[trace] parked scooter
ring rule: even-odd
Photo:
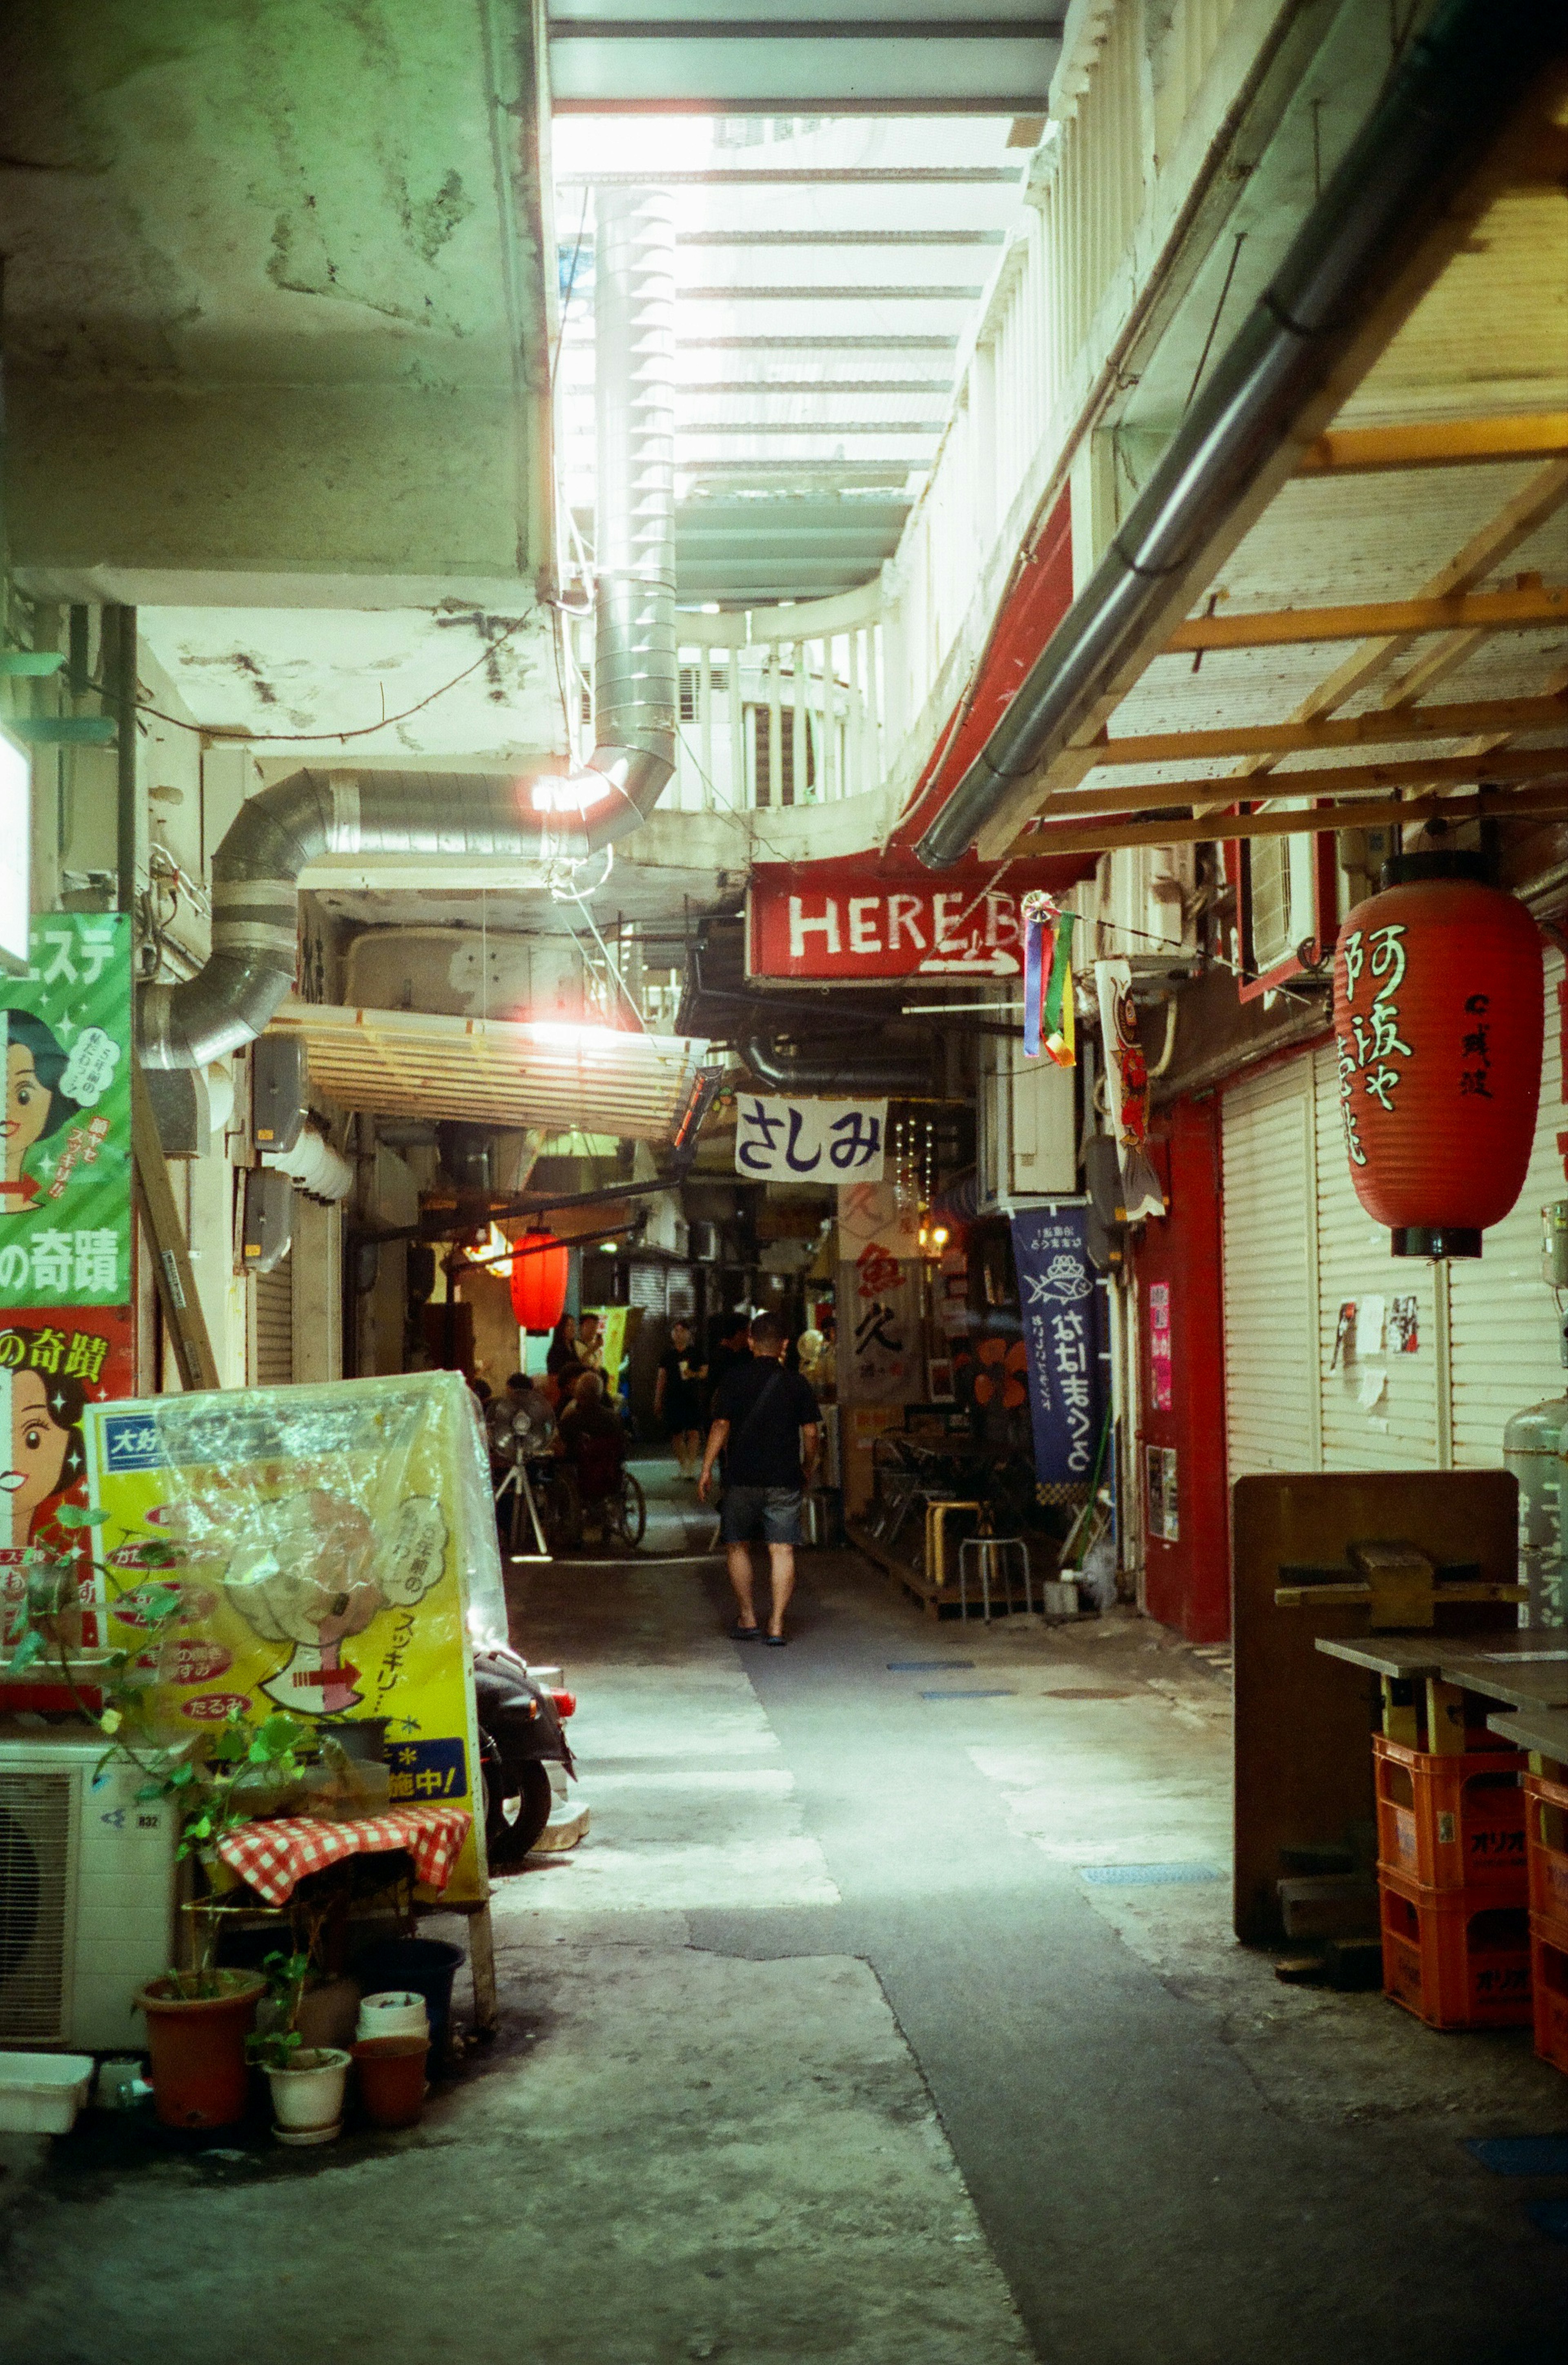
[[[553,1794],[548,1767],[552,1762],[562,1765],[570,1777],[576,1777],[575,1760],[564,1732],[564,1721],[575,1711],[576,1700],[569,1692],[538,1679],[518,1653],[499,1646],[476,1652],[474,1666],[485,1806],[487,1850],[491,1862],[521,1861],[542,1835],[550,1818]]]

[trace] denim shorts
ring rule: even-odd
[[[751,1541],[760,1527],[762,1540],[768,1544],[799,1544],[801,1491],[798,1488],[741,1485],[725,1486],[721,1504],[721,1540],[726,1543]]]

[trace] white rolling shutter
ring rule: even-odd
[[[1226,1093],[1223,1121],[1223,1232],[1227,1453],[1230,1478],[1271,1471],[1306,1471],[1318,1467],[1316,1429],[1315,1297],[1313,1249],[1315,1149],[1312,1056],[1305,1054],[1255,1077],[1245,1077]]]
[[[1557,1136],[1565,1129],[1557,1000],[1565,963],[1555,952],[1547,959],[1545,1055],[1536,1141],[1527,1182],[1514,1211],[1484,1235],[1483,1258],[1435,1266],[1425,1260],[1393,1258],[1387,1231],[1366,1214],[1356,1198],[1343,1141],[1337,1065],[1332,1045],[1238,1082],[1226,1094],[1224,1126],[1226,1407],[1230,1477],[1263,1471],[1498,1467],[1506,1420],[1530,1404],[1568,1392],[1559,1351],[1559,1313],[1540,1273],[1541,1207],[1568,1195]],[[1382,1347],[1335,1353],[1340,1306],[1383,1300]],[[1401,1352],[1395,1299],[1414,1300],[1416,1346]]]
[[[249,1384],[256,1388],[291,1384],[294,1374],[293,1264],[291,1251],[268,1273],[256,1275],[252,1282],[251,1344]]]
[[[1501,1457],[1503,1427],[1512,1414],[1568,1389],[1559,1353],[1559,1319],[1551,1288],[1541,1277],[1541,1207],[1568,1196],[1557,1135],[1568,1127],[1562,1106],[1559,989],[1565,974],[1562,956],[1551,950],[1546,959],[1546,1028],[1540,1114],[1529,1174],[1518,1202],[1505,1221],[1484,1233],[1481,1260],[1455,1261],[1450,1267],[1453,1463],[1458,1467],[1496,1466]]]
[[[1331,1044],[1314,1054],[1316,1114],[1316,1214],[1319,1309],[1318,1333],[1323,1470],[1329,1471],[1439,1467],[1439,1410],[1444,1358],[1439,1326],[1441,1313],[1432,1263],[1422,1259],[1394,1259],[1388,1232],[1366,1213],[1354,1194],[1344,1141],[1337,1059]],[[1383,1299],[1384,1326],[1382,1350],[1367,1354],[1341,1353],[1337,1368],[1331,1369],[1340,1305]],[[1393,1300],[1416,1299],[1417,1322],[1415,1351],[1394,1352]]]

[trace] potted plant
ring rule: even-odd
[[[148,1687],[128,1651],[82,1651],[81,1564],[75,1530],[95,1529],[105,1518],[99,1511],[63,1506],[49,1530],[27,1549],[19,1631],[9,1662],[13,1676],[36,1664],[57,1669],[83,1717],[100,1731],[106,1743],[104,1760],[126,1758],[139,1773],[138,1801],[172,1800],[180,1824],[176,1855],[195,1858],[210,1873],[222,1833],[270,1809],[300,1771],[299,1748],[311,1738],[309,1727],[280,1712],[251,1729],[237,1710],[215,1732],[166,1739],[151,1721]],[[267,1981],[253,1970],[218,1969],[214,1961],[218,1926],[214,1917],[197,1915],[201,1936],[195,1965],[150,1980],[134,2002],[147,2016],[155,2109],[164,2124],[186,2128],[221,2126],[242,2118],[250,2093],[244,2046]],[[156,1638],[183,1606],[179,1581],[155,1575],[137,1586],[139,1612]],[[153,1537],[140,1546],[142,1565],[156,1570],[170,1565],[171,1547]],[[96,1705],[84,1695],[77,1678],[98,1694]]]
[[[344,2087],[351,2056],[337,2047],[308,2047],[303,2045],[297,2024],[300,2002],[312,1959],[309,1951],[284,1955],[280,1950],[263,1959],[269,1998],[278,2006],[278,2017],[265,2033],[250,2036],[245,2046],[247,2057],[265,2068],[272,2092],[275,2135],[286,2144],[320,2143],[334,2139],[341,2131]]]

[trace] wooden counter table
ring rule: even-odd
[[[1531,1707],[1513,1712],[1494,1714],[1488,1718],[1489,1728],[1517,1747],[1528,1751],[1555,1765],[1568,1765],[1568,1709]]]

